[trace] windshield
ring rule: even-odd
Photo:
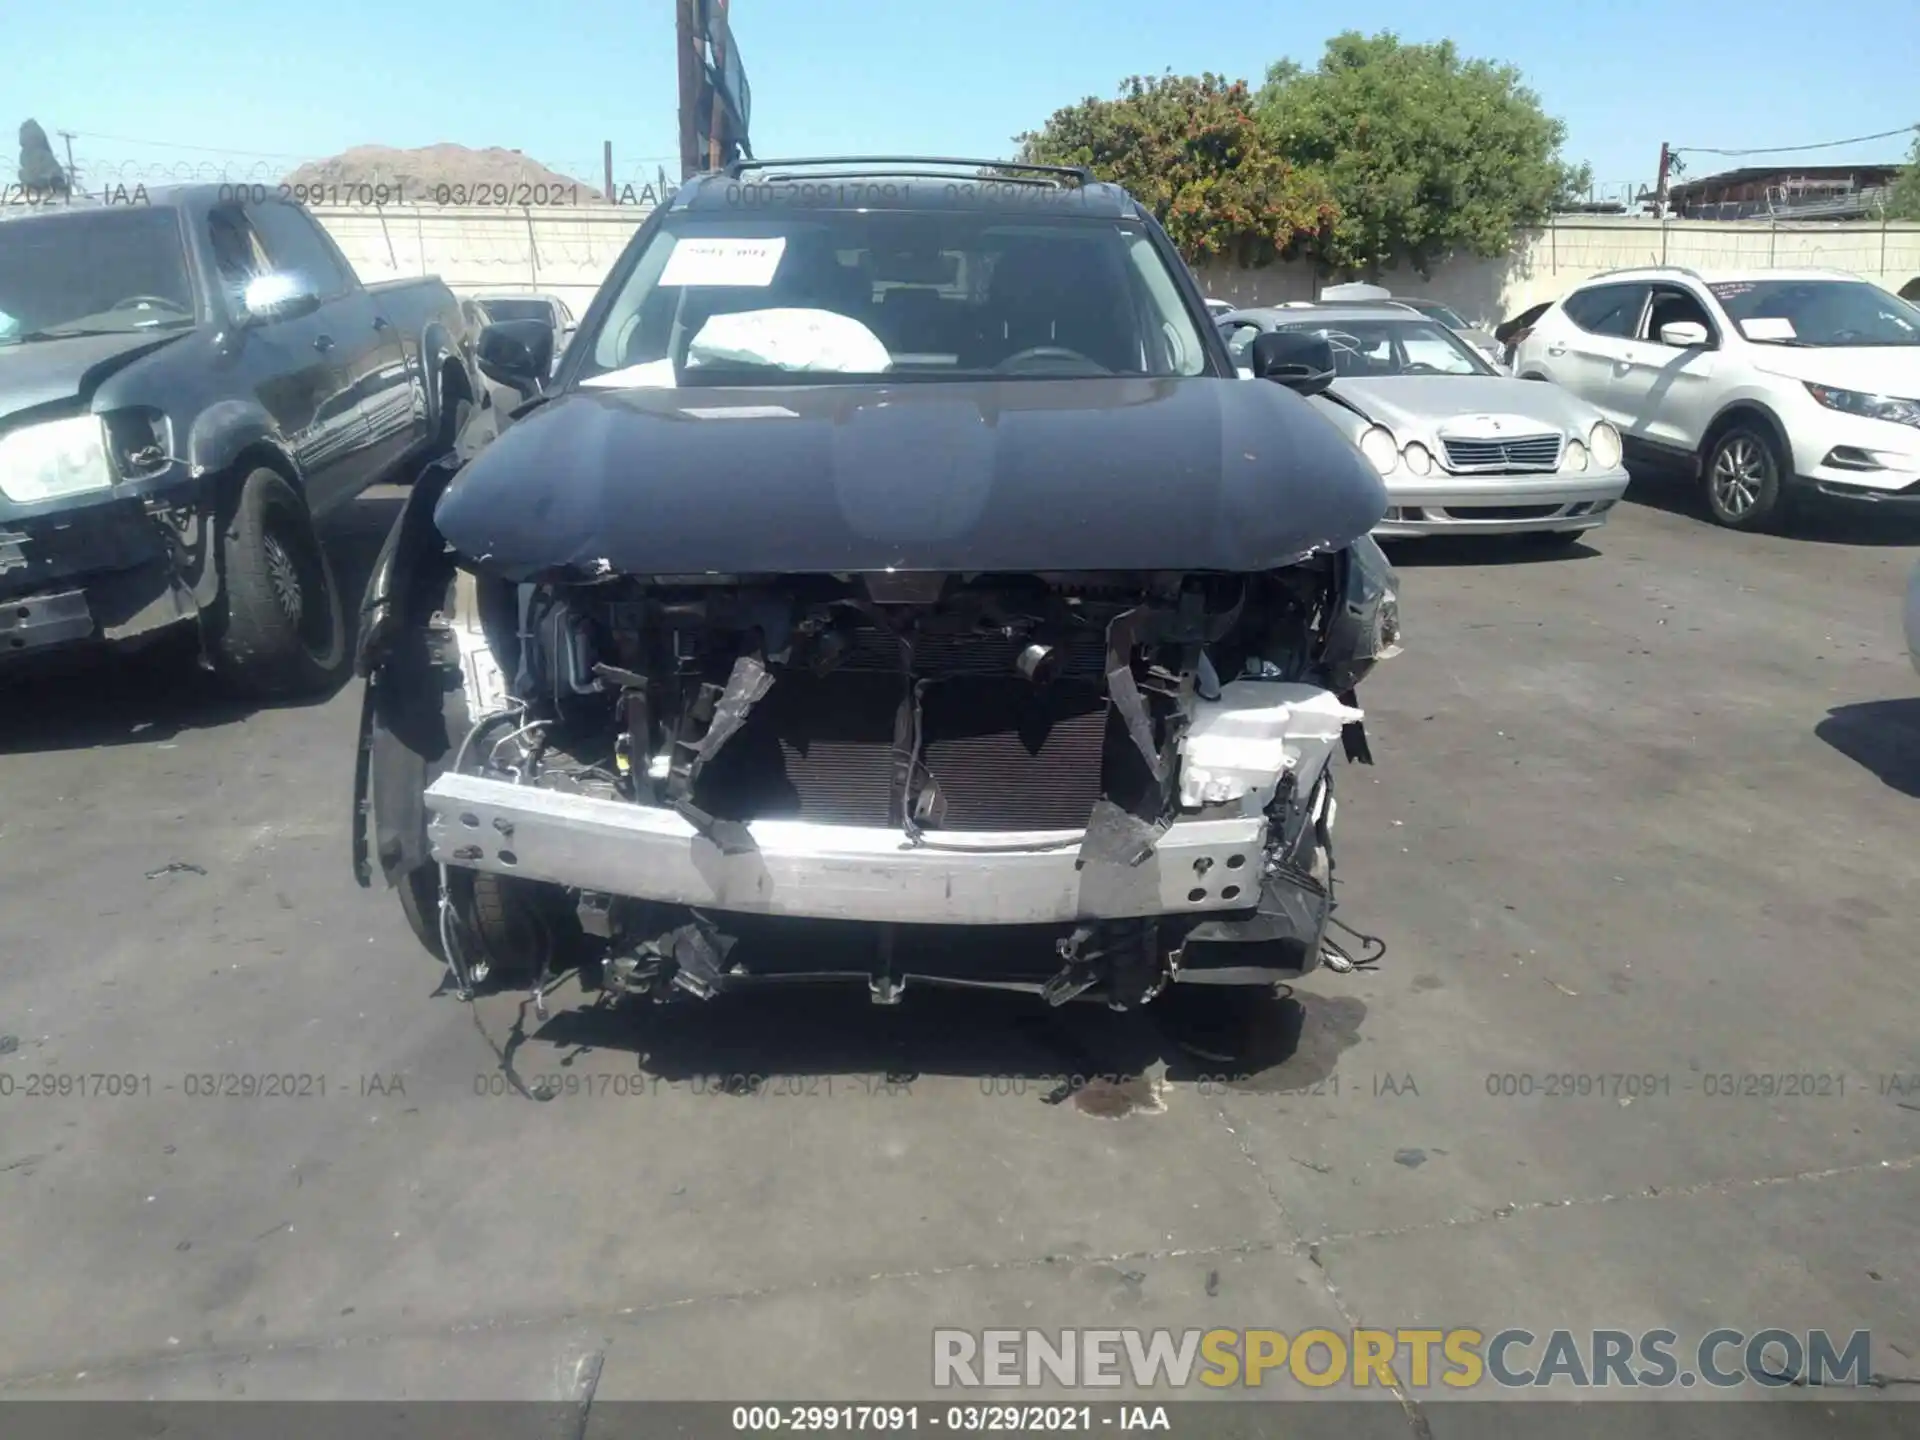
[[[0,224],[0,345],[91,333],[112,333],[193,324],[194,299],[176,214],[172,209],[130,206],[35,217]]]
[[[496,299],[486,298],[479,302],[487,315],[494,321],[537,320],[551,325],[555,318],[553,309],[546,301],[535,299]]]
[[[1407,300],[1402,302],[1423,315],[1452,330],[1464,330],[1474,328],[1463,317],[1440,302],[1427,300]]]
[[[1714,283],[1709,288],[1749,341],[1822,348],[1920,345],[1920,309],[1865,281],[1817,280],[1768,280]]]
[[[1285,325],[1280,330],[1322,335],[1333,347],[1336,375],[1353,379],[1443,375],[1490,375],[1498,372],[1442,325],[1426,320],[1344,319]]]
[[[813,382],[881,375],[902,380],[1202,374],[1208,362],[1201,335],[1182,302],[1176,279],[1143,229],[1122,223],[1050,217],[883,211],[807,211],[765,216],[674,216],[656,232],[617,293],[598,331],[582,341],[586,385]]]

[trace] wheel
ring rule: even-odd
[[[216,670],[233,690],[255,698],[268,699],[328,691],[344,677],[350,659],[343,605],[328,559],[304,504],[284,478],[272,469],[252,470],[241,486],[234,512],[219,540],[225,603],[215,607],[208,644]]]
[[[436,441],[431,459],[436,459],[454,450],[459,437],[471,417],[474,408],[473,401],[458,389],[449,392],[443,379],[441,401],[441,429]]]
[[[439,926],[439,871],[436,863],[425,863],[400,877],[396,889],[408,925],[422,945],[438,960],[444,963],[445,953]]]
[[[1785,467],[1778,443],[1768,430],[1746,422],[1738,422],[1718,434],[1709,444],[1703,468],[1710,512],[1716,523],[1738,531],[1757,531],[1785,520],[1789,498],[1785,484]]]

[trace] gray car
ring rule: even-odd
[[[1461,533],[1533,533],[1564,543],[1602,524],[1628,484],[1618,433],[1594,407],[1559,387],[1525,382],[1501,374],[1448,328],[1411,310],[1363,304],[1238,310],[1216,321],[1243,378],[1254,376],[1254,341],[1264,333],[1322,338],[1332,347],[1332,384],[1310,402],[1358,446],[1386,481],[1391,507],[1373,533],[1382,538]]]

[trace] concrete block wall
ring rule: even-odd
[[[1512,253],[1495,261],[1472,258],[1442,262],[1427,280],[1410,271],[1385,273],[1380,282],[1396,293],[1442,300],[1470,319],[1490,326],[1534,304],[1556,298],[1582,280],[1606,270],[1658,264],[1686,265],[1698,269],[1820,267],[1850,271],[1896,292],[1920,274],[1920,225],[1888,223],[1803,223],[1679,221],[1632,217],[1565,217],[1540,230],[1520,233]],[[1290,263],[1254,270],[1221,267],[1202,270],[1200,278],[1210,295],[1245,305],[1312,299],[1325,282],[1309,265]]]
[[[612,265],[652,208],[628,205],[533,209],[436,207],[328,208],[313,211],[367,282],[436,273],[463,297],[534,290],[560,295],[578,316],[583,312]]]
[[[1398,293],[1442,299],[1473,320],[1491,325],[1532,304],[1556,298],[1572,285],[1603,270],[1662,263],[1701,268],[1820,266],[1854,272],[1896,291],[1920,274],[1920,224],[1668,221],[1634,217],[1565,217],[1538,231],[1521,233],[1511,254],[1498,260],[1450,260],[1426,280],[1410,272],[1388,272],[1382,282]],[[580,314],[651,206],[585,206],[551,209],[394,207],[321,209],[314,211],[367,281],[437,273],[462,296],[536,289],[561,295]],[[1245,305],[1312,299],[1324,281],[1306,264],[1282,264],[1256,270],[1203,269],[1200,277],[1209,294]]]

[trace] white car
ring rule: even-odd
[[[1446,326],[1409,308],[1363,301],[1239,310],[1215,320],[1241,375],[1297,376],[1314,362],[1306,342],[1317,342],[1333,372],[1308,393],[1315,408],[1354,442],[1385,480],[1390,508],[1373,533],[1382,539],[1457,534],[1533,534],[1548,542],[1570,543],[1603,523],[1628,486],[1619,436],[1594,407],[1556,387],[1527,384],[1497,372],[1486,358]]]
[[[1806,494],[1920,510],[1920,308],[1852,274],[1823,270],[1752,270],[1703,274],[1686,268],[1658,267],[1608,272],[1581,284],[1540,316],[1516,347],[1515,371],[1522,378],[1553,381],[1592,403],[1620,429],[1630,458],[1679,463],[1703,478],[1711,514],[1722,525],[1745,531],[1783,523],[1796,500]]]

